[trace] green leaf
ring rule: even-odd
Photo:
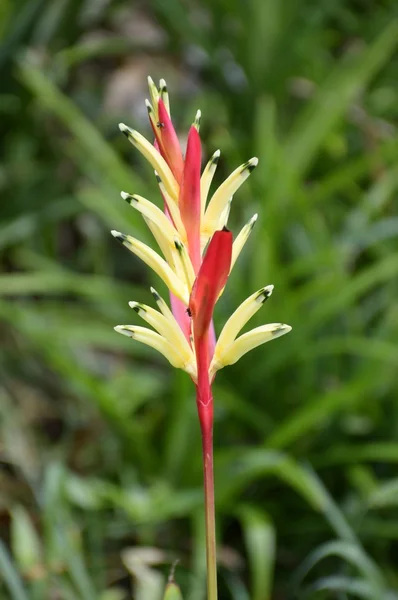
[[[11,600],[29,600],[29,599],[21,579],[13,563],[3,542],[0,539],[0,573],[2,576],[3,580],[11,595]]]
[[[23,573],[28,574],[41,565],[43,560],[41,543],[38,532],[36,530],[27,511],[21,506],[15,506],[12,511],[11,530],[11,546],[16,562]]]
[[[272,589],[273,573],[275,564],[276,538],[275,528],[267,515],[263,512],[251,506],[246,505],[238,508],[237,513],[241,521],[244,536],[247,550],[251,575],[251,592],[250,596],[251,600],[270,600],[272,596]]]
[[[292,171],[303,174],[308,167],[325,138],[343,116],[346,110],[363,88],[386,62],[394,51],[398,43],[398,24],[396,19],[389,24],[372,45],[357,57],[348,56],[331,74],[323,87],[316,94],[314,98],[304,109],[290,135],[285,142],[286,152],[286,163]]]
[[[65,125],[78,141],[81,148],[86,154],[88,161],[96,165],[96,172],[114,185],[116,189],[127,190],[136,185],[139,180],[123,163],[119,156],[114,150],[111,145],[107,143],[98,130],[83,114],[73,102],[59,90],[51,80],[37,65],[32,54],[19,62],[19,71],[21,78],[28,89],[40,100],[41,104],[56,115]],[[85,164],[78,162],[81,166]]]
[[[385,591],[385,585],[383,577],[380,571],[376,565],[357,544],[353,544],[345,540],[343,541],[335,541],[329,542],[316,549],[304,562],[296,576],[299,581],[304,578],[307,573],[322,560],[331,556],[336,556],[342,559],[356,568],[366,582],[371,592],[371,598],[383,598]]]

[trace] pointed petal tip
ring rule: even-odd
[[[246,170],[246,168],[249,172],[253,171],[258,164],[258,162],[259,162],[257,157],[253,157],[247,161],[244,165],[244,169],[242,170]]]
[[[289,325],[281,323],[277,324],[275,324],[272,333],[275,337],[278,337],[288,333],[292,330],[292,327]]]
[[[111,233],[115,238],[119,238],[123,236],[124,235],[120,232],[116,230],[111,230]]]
[[[162,89],[166,89],[167,87],[167,86],[166,82],[164,78],[161,78],[159,82],[159,87]]]
[[[142,310],[144,310],[141,304],[135,301],[132,301],[128,302],[129,307],[139,314]]]
[[[273,285],[269,285],[259,290],[256,300],[262,304],[271,296],[273,291],[274,287]]]
[[[126,192],[122,191],[121,193],[120,191],[120,194],[122,198],[123,199],[127,201],[129,201],[132,197],[132,195]]]
[[[119,129],[122,133],[128,137],[135,139],[137,133],[136,130],[133,129],[129,127],[123,123],[119,123],[118,125]]]
[[[128,337],[133,337],[133,331],[132,331],[126,328],[129,326],[123,325],[117,325],[119,326],[115,326],[114,329],[117,333],[119,333]]]
[[[150,114],[153,112],[153,108],[149,100],[147,99],[145,99],[145,105],[147,109]]]
[[[195,116],[192,126],[199,132],[200,127],[201,115],[201,111],[198,109]]]
[[[153,79],[152,80],[151,76],[148,75],[147,77],[147,81],[149,86],[155,85]]]
[[[150,287],[150,290],[155,300],[156,301],[157,301],[161,298],[158,292],[152,287]]]

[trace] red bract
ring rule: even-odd
[[[210,242],[191,292],[189,307],[190,312],[192,316],[194,327],[194,335],[196,340],[201,339],[208,331],[212,318],[215,304],[222,290],[225,286],[227,281],[230,269],[232,253],[232,234],[228,229],[224,228],[223,230],[215,232]]]
[[[184,224],[187,236],[190,257],[196,273],[199,268],[201,260],[200,249],[200,224],[201,206],[200,187],[201,165],[201,146],[199,134],[196,128],[192,126],[189,132],[184,166],[183,177],[181,182],[179,198],[179,208],[182,220]]]
[[[209,378],[209,329],[212,319],[215,304],[227,281],[230,269],[232,252],[232,233],[225,228],[224,230],[215,232],[210,242],[191,292],[189,308],[193,323],[193,330],[198,372],[198,390],[197,403],[202,430],[207,427],[212,427],[213,412],[212,405],[212,397]]]
[[[157,129],[156,133],[156,137],[159,143],[161,153],[165,159],[173,173],[178,183],[180,184],[184,167],[184,163],[179,141],[173,125],[166,108],[162,99],[160,98],[158,102],[158,112],[159,120],[156,125]]]

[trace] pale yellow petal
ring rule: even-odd
[[[124,124],[120,123],[119,127],[129,140],[144,156],[158,173],[168,193],[174,200],[176,202],[178,201],[179,187],[168,165],[161,155],[149,141],[137,131],[130,128]]]
[[[151,287],[150,290],[159,308],[159,309],[166,318],[170,320],[174,320],[177,325],[179,326],[171,310],[165,301],[153,287]]]
[[[186,271],[181,261],[181,256],[176,246],[183,245],[177,231],[170,220],[158,207],[141,196],[137,195],[132,195],[122,192],[121,195],[129,204],[141,213],[148,227],[152,233],[169,265],[181,280],[186,282],[190,289],[193,283],[186,277]]]
[[[178,204],[172,196],[170,196],[161,178],[155,169],[155,175],[161,192],[164,198],[171,216],[174,224],[181,238],[186,245],[187,239],[185,228],[182,221],[179,209]]]
[[[151,291],[158,306],[161,312],[169,319],[174,320],[176,324],[180,330],[185,340],[185,337],[182,331],[171,310],[167,304],[164,300],[152,286]],[[192,334],[190,337],[190,346],[195,357],[195,351]],[[196,358],[195,363],[196,365]]]
[[[231,197],[228,202],[222,213],[221,213],[217,229],[220,230],[227,226],[228,221],[232,203],[233,197]]]
[[[122,192],[121,195],[131,206],[135,208],[143,214],[146,221],[161,249],[167,261],[180,278],[185,281],[191,290],[195,277],[194,269],[188,254],[178,232],[168,217],[155,205],[140,195],[132,195]]]
[[[233,243],[232,251],[231,266],[231,271],[244,246],[248,239],[255,224],[259,215],[255,214],[245,225],[239,233]]]
[[[151,103],[146,98],[145,103],[148,113],[148,115],[153,127],[155,128],[157,125],[158,119],[157,121],[157,116],[153,107]]]
[[[131,236],[125,235],[117,231],[112,231],[111,234],[156,272],[165,283],[172,293],[182,300],[187,305],[189,301],[189,293],[187,285],[177,277],[175,273],[166,261],[150,247]]]
[[[164,103],[166,109],[170,117],[170,102],[166,82],[164,79],[160,79],[159,84],[159,92],[160,96]]]
[[[158,121],[158,110],[159,92],[154,82],[150,76],[149,75],[147,79],[148,83],[149,91],[151,99],[151,102],[154,109],[154,113],[156,121],[157,123]]]
[[[121,192],[121,196],[135,209],[155,223],[160,229],[170,245],[174,246],[174,239],[180,239],[178,232],[166,215],[159,207],[145,198],[137,194],[131,195],[125,192]]]
[[[205,212],[204,221],[202,229],[202,234],[205,236],[210,237],[217,228],[220,217],[230,199],[242,184],[249,176],[258,163],[258,158],[253,158],[248,161],[236,169],[221,185],[216,191],[212,197]]]
[[[175,239],[174,243],[177,253],[178,259],[180,262],[181,267],[184,274],[184,278],[187,284],[190,291],[191,291],[196,277],[194,269],[192,263],[185,246],[181,241]]]
[[[217,342],[215,350],[215,356],[222,355],[225,350],[232,344],[239,333],[247,323],[262,306],[271,295],[273,290],[274,285],[268,285],[255,292],[242,303],[235,311],[228,320],[222,330]]]
[[[129,325],[119,325],[114,328],[117,332],[132,338],[155,349],[165,356],[172,366],[179,368],[183,368],[184,363],[181,357],[172,344],[165,339],[165,338],[154,331],[144,327]]]
[[[207,199],[209,191],[217,166],[220,156],[220,150],[216,150],[210,159],[205,168],[202,174],[201,179],[201,212],[202,216],[204,215],[206,206]]]
[[[213,377],[216,371],[228,365],[234,364],[238,360],[246,353],[260,345],[277,338],[291,331],[291,327],[287,325],[278,323],[274,323],[261,326],[250,331],[237,338],[226,350],[213,359],[209,369],[210,377]]]
[[[170,342],[181,357],[182,363],[185,365],[184,370],[189,370],[192,374],[196,369],[196,365],[194,355],[179,325],[171,313],[171,317],[157,311],[149,306],[135,302],[129,302],[129,306],[138,313],[137,314],[153,327],[161,335],[169,342]]]
[[[176,269],[175,259],[176,255],[176,251],[175,246],[171,246],[168,240],[161,229],[157,224],[147,217],[143,215],[143,218],[147,226],[151,232],[159,247],[164,257],[169,265],[176,273],[181,279],[180,274]]]
[[[196,113],[195,118],[193,123],[193,127],[195,127],[199,133],[200,127],[201,115],[201,111],[198,109]]]

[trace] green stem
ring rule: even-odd
[[[215,508],[214,488],[213,453],[213,432],[212,419],[208,420],[206,418],[206,422],[202,424],[202,440],[204,480],[205,514],[206,536],[207,583],[207,592],[208,590],[207,600],[217,600],[217,573],[216,550]]]

